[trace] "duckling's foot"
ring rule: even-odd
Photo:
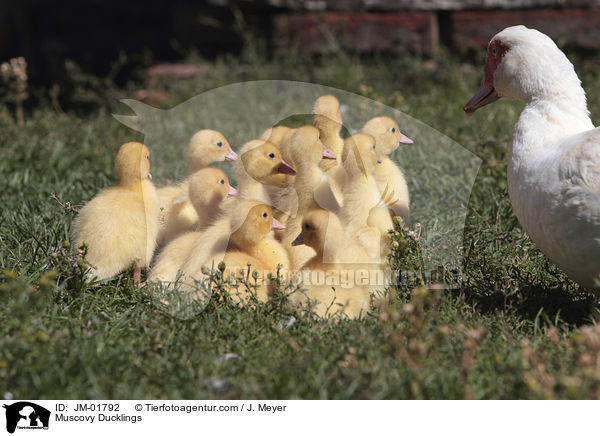
[[[141,278],[141,268],[140,266],[136,266],[133,271],[133,280],[135,285],[138,286],[140,282]]]

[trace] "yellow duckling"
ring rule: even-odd
[[[372,135],[376,142],[376,151],[378,156],[382,161],[375,169],[374,174],[379,190],[386,200],[388,207],[393,215],[401,217],[405,221],[409,218],[409,194],[408,189],[404,175],[400,169],[388,156],[397,149],[401,144],[413,144],[412,140],[401,133],[397,123],[389,117],[375,117],[367,122],[363,127],[361,132]]]
[[[273,211],[276,218],[285,224],[290,215],[295,215],[297,208],[297,196],[293,186],[295,179],[295,174],[293,175],[283,175],[283,181],[266,187],[269,198],[269,204],[273,206]],[[285,128],[273,132],[272,134],[278,142],[278,146],[283,160],[289,164],[294,168],[296,168],[291,151],[290,142],[296,129],[289,128]],[[276,232],[278,239],[282,238],[282,232]],[[266,135],[269,131],[268,130],[262,135]]]
[[[195,173],[189,178],[189,199],[199,217],[196,230],[202,230],[206,227],[218,216],[221,211],[220,205],[225,197],[235,197],[238,191],[231,185],[227,176],[224,171],[216,168],[206,168]]]
[[[382,205],[381,196],[373,174],[377,165],[381,161],[377,157],[374,138],[368,134],[358,133],[346,139],[342,158],[345,175],[343,192],[344,204],[339,213],[342,224],[354,235],[362,235],[361,242],[374,258],[387,256],[389,242],[388,231],[393,228],[393,223],[386,207]],[[364,226],[373,227],[381,238],[365,237],[374,234],[364,230]]]
[[[243,206],[244,209],[248,209],[246,216],[242,220],[243,213],[233,218],[232,223],[232,235],[227,248],[228,253],[235,250],[243,252],[257,259],[270,270],[275,270],[279,265],[287,263],[285,257],[283,260],[274,253],[271,242],[270,230],[275,229],[282,229],[286,228],[279,221],[274,218],[271,208],[263,203],[257,202],[246,202]]]
[[[296,172],[282,157],[280,150],[269,141],[259,140],[252,140],[243,145],[240,151],[241,157],[239,162],[234,166],[234,170],[239,189],[239,199],[244,200],[253,200],[268,203],[270,199],[270,195],[266,188],[269,186],[282,187],[286,186],[287,182],[286,176],[294,176]]]
[[[279,149],[269,141],[261,140],[253,140],[246,143],[240,150],[241,160],[235,164],[234,170],[241,190],[239,198],[243,200],[253,200],[260,201],[273,207],[274,213],[278,219],[284,215],[280,210],[286,205],[281,199],[287,195],[290,182],[294,180],[295,171],[283,157]]]
[[[276,218],[285,222],[290,212],[284,210],[286,205],[293,202],[286,197],[295,194],[291,188],[295,178],[295,174],[281,174],[276,181],[273,181],[265,187],[270,199],[268,203],[274,207],[273,212]],[[294,167],[289,151],[288,143],[286,138],[290,137],[294,129],[286,126],[278,126],[267,129],[261,136],[260,139],[269,141],[279,149],[282,159],[293,167]]]
[[[160,220],[160,228],[158,238],[158,244],[163,245],[179,234],[193,229],[198,221],[198,216],[192,204],[187,197],[188,191],[189,177],[176,185],[159,188],[158,193],[161,211]],[[218,131],[206,129],[199,131],[193,135],[188,144],[187,155],[190,176],[200,169],[207,168],[211,163],[222,161],[235,161],[238,157],[224,136]]]
[[[283,244],[289,251],[292,268],[297,268],[314,255],[313,250],[307,246],[292,247],[291,243],[300,231],[303,215],[311,209],[322,207],[334,210],[339,207],[331,193],[327,179],[319,166],[320,162],[328,151],[323,145],[319,138],[319,131],[313,126],[304,126],[294,130],[290,143],[290,152],[296,166],[297,172],[294,184],[297,200],[297,208],[294,215],[286,222],[286,229],[282,239]],[[293,204],[287,209],[293,211]]]
[[[340,312],[351,318],[356,318],[368,310],[370,301],[369,270],[363,270],[356,267],[361,262],[368,258],[364,250],[350,239],[335,214],[321,209],[316,209],[307,213],[302,222],[302,231],[293,242],[294,246],[306,245],[312,247],[316,255],[303,266],[299,274],[306,291],[293,293],[289,299],[295,304],[304,304],[309,299],[316,303],[314,310],[320,317],[328,317]]]
[[[307,135],[314,136],[314,131],[307,128],[312,126],[303,126],[303,127],[287,130],[279,143],[279,147],[283,158],[295,168],[305,159],[298,151],[292,150],[298,147],[298,144],[302,144]],[[287,216],[282,218],[285,219],[291,215],[295,215],[296,211],[297,200],[293,186],[296,179],[288,176],[283,190],[277,190],[272,197],[278,210],[283,210]],[[322,156],[324,160],[334,160],[338,157],[319,140],[322,147]],[[298,158],[298,162],[294,161]],[[338,202],[336,197],[336,203]]]
[[[222,258],[218,258],[227,246],[231,233],[231,222],[233,217],[241,215],[246,216],[245,204],[250,201],[268,202],[269,194],[265,191],[269,183],[281,183],[280,175],[295,174],[295,170],[282,160],[279,150],[268,141],[256,140],[245,143],[241,150],[241,157],[234,168],[238,185],[238,193],[235,199],[227,200],[223,206],[224,213],[219,216],[202,234],[195,242],[192,251],[181,268],[187,277],[200,279],[202,266],[216,266]],[[288,253],[273,238],[272,242],[274,255],[279,258],[285,269],[289,269]]]
[[[225,173],[219,169],[213,168],[206,168],[198,171],[189,178],[189,198],[199,217],[198,230],[185,232],[169,242],[160,252],[150,272],[151,281],[175,282],[179,271],[189,255],[195,242],[201,234],[201,230],[207,226],[221,211],[220,204],[227,195],[232,196],[236,194],[235,189],[229,185],[229,181]]]
[[[210,165],[215,162],[226,161],[235,161],[238,157],[231,147],[224,135],[217,131],[209,129],[205,129],[197,132],[193,135],[189,142],[187,150],[187,157],[189,168],[189,173],[191,174]]]
[[[323,160],[320,164],[321,169],[327,172],[332,168],[339,164],[343,149],[344,142],[340,135],[340,133],[343,123],[342,113],[340,109],[340,104],[337,98],[332,95],[325,95],[318,98],[313,105],[313,122],[315,127],[317,127],[320,133],[320,138],[322,142],[337,158],[336,160]]]
[[[128,142],[120,147],[116,160],[116,167],[119,178],[117,185],[104,190],[87,203],[81,210],[73,222],[72,237],[74,248],[84,243],[88,246],[87,259],[92,266],[89,277],[95,277],[101,280],[109,278],[134,265],[133,279],[136,284],[141,280],[141,267],[147,267],[155,250],[158,227],[158,201],[156,191],[151,181],[149,151],[145,145],[137,142]]]
[[[274,273],[281,261],[273,252],[273,240],[269,236],[271,229],[281,229],[285,227],[273,217],[271,208],[264,204],[256,202],[252,202],[246,206],[251,206],[243,221],[239,215],[232,221],[232,229],[237,228],[232,233],[223,259],[226,265],[225,276],[232,275],[239,278],[241,273],[257,270],[258,276],[257,280],[260,284],[257,290],[257,297],[262,301],[266,301],[268,297],[268,273]]]
[[[290,163],[292,166],[296,167],[297,163],[298,162],[294,162],[294,154],[292,150],[298,142],[297,136],[295,140],[294,138],[297,130],[302,129],[306,131],[305,127],[313,127],[308,125],[297,128],[288,129],[282,137],[278,145],[283,159]],[[331,150],[321,141],[322,146],[323,150],[323,159],[333,160],[337,159],[337,155]]]

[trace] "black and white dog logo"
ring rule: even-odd
[[[22,401],[7,405],[2,405],[6,410],[6,428],[9,433],[14,433],[16,429],[48,429],[51,412],[43,407],[31,402]]]

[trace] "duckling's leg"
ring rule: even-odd
[[[133,274],[133,279],[134,283],[136,286],[140,284],[139,283],[141,279],[141,266],[137,265],[134,267]]]

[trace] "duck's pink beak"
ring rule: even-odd
[[[296,171],[288,164],[282,159],[280,164],[277,169],[277,172],[280,173],[284,174],[295,175]]]
[[[237,195],[238,192],[237,189],[230,185],[229,189],[228,196],[233,196]]]
[[[466,114],[469,115],[473,114],[476,110],[488,104],[492,103],[496,101],[500,98],[496,91],[494,87],[486,83],[485,79],[481,82],[481,86],[477,93],[475,94],[463,108]]]
[[[304,244],[304,240],[302,234],[300,233],[294,240],[291,244],[293,246],[301,245]]]
[[[272,220],[271,230],[272,229],[277,230],[281,230],[285,229],[285,225],[273,217]]]
[[[238,156],[231,148],[226,155],[225,157],[225,161],[233,161],[237,160]]]
[[[413,140],[404,135],[405,134],[400,133],[400,138],[399,143],[402,144],[413,144],[414,142]]]
[[[148,173],[147,178],[150,180],[152,180],[152,176],[151,173]]]
[[[336,159],[336,155],[324,145],[323,146],[323,158],[328,159]]]

